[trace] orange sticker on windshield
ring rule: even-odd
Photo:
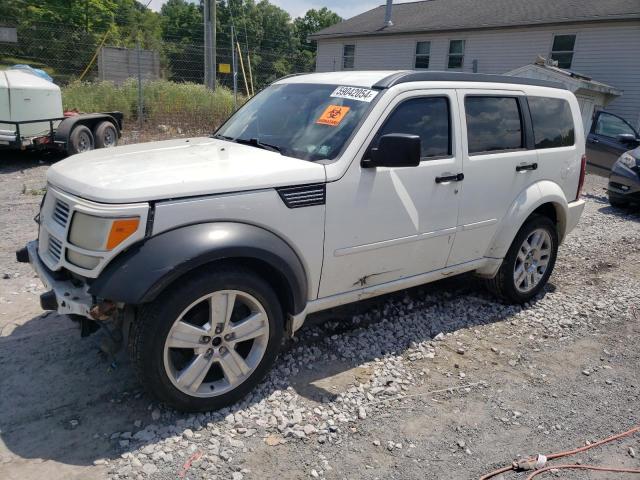
[[[315,123],[322,124],[332,126],[338,126],[344,118],[350,109],[350,107],[346,106],[333,105],[329,105]]]

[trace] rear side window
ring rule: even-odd
[[[573,119],[569,103],[565,100],[561,99],[542,97],[527,97],[533,123],[535,149],[543,149],[575,145],[575,133]]]
[[[380,136],[393,133],[397,133],[418,135],[421,140],[421,157],[438,157],[451,155],[451,141],[449,103],[447,97],[425,97],[411,99],[403,102],[392,113],[381,128],[377,135],[373,146],[377,145]]]
[[[469,154],[518,149],[523,147],[523,133],[520,110],[517,97],[467,96],[465,100],[465,104]]]

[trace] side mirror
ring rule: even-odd
[[[637,144],[639,141],[636,137],[635,135],[627,133],[623,134],[621,134],[617,135],[617,140],[622,143],[627,144]]]
[[[421,153],[421,141],[419,136],[407,134],[389,134],[381,136],[377,147],[370,150],[370,158],[362,159],[361,166],[364,168],[387,167],[412,167],[420,165]]]

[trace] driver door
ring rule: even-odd
[[[460,182],[453,180],[436,183],[436,178],[454,176],[462,172],[462,159],[459,142],[458,105],[455,90],[425,90],[401,93],[392,101],[343,177],[337,181],[326,184],[326,219],[323,268],[319,296],[324,297],[382,284],[443,268],[446,264],[456,232]],[[370,147],[375,146],[380,136],[391,133],[418,134],[421,140],[421,163],[415,167],[389,167],[363,168],[360,163]]]
[[[587,138],[587,161],[591,167],[595,167],[595,173],[608,174],[616,160],[625,152],[638,146],[638,142],[621,142],[617,135],[631,135],[638,139],[638,133],[625,120],[618,116],[607,112],[600,111],[596,115],[590,132]]]

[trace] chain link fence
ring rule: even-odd
[[[119,37],[112,32],[90,33],[61,24],[41,22],[25,28],[18,27],[17,42],[0,42],[0,70],[19,64],[26,64],[46,71],[61,88],[64,109],[83,112],[122,111],[125,119],[125,143],[185,135],[205,134],[214,130],[240,105],[249,97],[276,79],[288,74],[312,71],[314,66],[312,54],[307,52],[288,51],[282,39],[262,41],[260,46],[251,46],[245,33],[237,32],[232,45],[230,28],[218,30],[216,54],[216,88],[213,92],[204,86],[204,59],[205,49],[202,31],[193,32],[193,39],[168,38],[154,39],[138,34],[136,39]],[[233,91],[232,54],[236,54],[237,76],[237,95]],[[0,26],[13,27],[12,23],[0,18]]]

